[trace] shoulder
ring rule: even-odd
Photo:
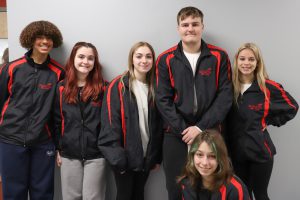
[[[60,63],[59,63],[55,60],[51,58],[50,57],[50,61],[49,64],[52,65],[62,71],[64,71],[64,69]]]
[[[235,176],[233,176],[228,184],[225,185],[226,187],[227,192],[225,193],[232,195],[240,197],[238,198],[245,199],[243,198],[248,196],[247,186],[246,188],[246,186],[239,177]]]
[[[178,44],[168,49],[160,54],[157,59],[157,62],[161,62],[159,61],[166,59],[168,56],[169,55],[175,54],[173,53],[179,48],[178,45]]]
[[[227,51],[222,48],[211,44],[203,43],[205,47],[203,48],[207,48],[207,49],[211,54],[215,55],[217,53],[222,54],[220,55],[224,56],[228,57]]]

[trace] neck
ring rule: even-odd
[[[33,59],[35,63],[40,64],[44,63],[46,60],[48,56],[48,54],[43,54],[36,52],[38,51],[33,50],[33,51],[30,57]]]
[[[199,42],[195,43],[186,43],[182,42],[183,50],[189,53],[196,53],[200,52],[201,43],[201,39]]]
[[[141,82],[146,83],[146,74],[142,74],[137,72],[136,71],[135,69],[134,74],[136,79]]]
[[[78,87],[82,87],[85,86],[86,82],[87,75],[83,74],[77,74],[77,85]]]
[[[250,75],[241,75],[240,78],[240,82],[244,84],[251,84],[252,83],[254,79],[254,75],[252,74]]]
[[[208,188],[208,187],[210,184],[212,180],[211,181],[212,177],[211,176],[207,177],[203,177],[202,175],[202,183],[204,187],[204,188]]]

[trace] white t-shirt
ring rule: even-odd
[[[196,69],[197,62],[199,57],[200,57],[201,52],[195,53],[189,53],[185,51],[183,51],[189,62],[191,66],[193,72],[193,76],[195,77]],[[195,84],[194,87],[194,102],[193,113],[195,114],[197,111],[198,107],[197,102],[196,91]]]
[[[149,89],[148,85],[136,79],[132,81],[132,89],[134,94],[136,98],[138,110],[139,118],[139,124],[141,137],[144,156],[145,157],[149,140],[149,135],[148,116],[148,93]]]
[[[241,93],[243,96],[243,93],[253,84],[251,83],[247,83],[245,84],[241,84]]]

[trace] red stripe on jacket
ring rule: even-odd
[[[287,103],[296,110],[297,110],[297,107],[294,105],[292,103],[288,97],[287,96],[285,91],[281,88],[279,84],[275,82],[270,80],[266,80],[266,82],[274,86],[280,91],[282,96]]]
[[[223,184],[219,190],[221,194],[221,200],[226,200],[226,191],[227,193],[225,185],[224,186]]]
[[[270,92],[266,87],[266,93],[267,97],[265,98],[264,105],[264,113],[263,117],[261,121],[262,125],[262,130],[266,128],[267,126],[266,121],[265,121],[267,116],[269,112],[270,100]]]
[[[212,54],[216,57],[217,61],[216,77],[216,90],[218,89],[219,79],[219,73],[220,69],[221,57],[220,52],[216,51],[211,51]]]
[[[157,58],[156,63],[156,85],[158,88],[158,79],[159,73],[158,68],[158,64],[162,56],[166,54],[176,50],[178,46],[177,44],[176,46],[172,47],[169,49],[160,54],[161,55]]]
[[[59,99],[60,107],[61,123],[61,134],[63,137],[64,133],[64,118],[62,110],[63,101],[62,103],[63,95],[64,86],[60,86],[59,89]]]
[[[235,186],[238,191],[238,200],[243,200],[244,196],[243,195],[243,189],[241,184],[233,177],[231,180],[231,183]]]
[[[9,96],[4,105],[2,111],[1,115],[0,124],[4,123],[3,122],[4,114],[6,111],[9,104],[11,94],[12,94],[13,75],[13,71],[15,67],[26,62],[26,60],[23,56],[23,58],[17,61],[12,63],[9,67],[8,72],[10,78],[8,84],[8,88]]]
[[[108,88],[107,95],[107,101],[108,115],[109,115],[108,118],[109,116],[110,125],[112,124],[111,117],[111,90],[116,81],[121,77],[121,75],[117,77],[113,80],[112,81]]]
[[[49,65],[48,63],[48,66],[52,71],[56,73],[57,77],[57,80],[60,80],[60,76],[62,72],[61,69],[58,68],[50,63]]]
[[[169,54],[171,55],[168,55],[166,59],[166,63],[168,68],[170,81],[171,83],[171,87],[174,88],[175,86],[174,80],[170,64],[170,60],[174,57],[174,54]]]
[[[122,90],[124,86],[125,85],[121,82],[119,82],[118,87],[120,99],[121,116],[121,120],[122,128],[123,139],[124,147],[126,146],[126,127],[125,116],[124,103],[122,94]]]

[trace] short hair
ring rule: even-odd
[[[217,160],[218,166],[216,170],[212,175],[213,179],[211,183],[206,189],[211,191],[215,191],[219,189],[222,184],[229,182],[233,174],[231,163],[228,154],[227,150],[226,145],[220,132],[214,129],[209,129],[200,133],[194,140],[189,151],[186,165],[185,166],[183,174],[178,180],[180,181],[184,178],[187,177],[191,184],[195,188],[202,184],[202,177],[196,168],[194,161],[194,157],[200,145],[205,142],[209,145],[215,155]]]
[[[57,26],[50,22],[41,20],[42,21],[36,21],[32,22],[25,27],[22,31],[20,35],[19,39],[21,46],[27,49],[31,49],[32,48],[35,41],[38,36],[46,36],[52,39],[54,48],[61,46],[63,39],[62,35],[60,31],[57,27]]]
[[[179,26],[180,21],[185,19],[190,16],[194,17],[192,18],[199,17],[201,18],[201,22],[203,22],[204,15],[202,11],[195,7],[189,6],[190,7],[185,7],[180,10],[177,15],[177,23]]]

